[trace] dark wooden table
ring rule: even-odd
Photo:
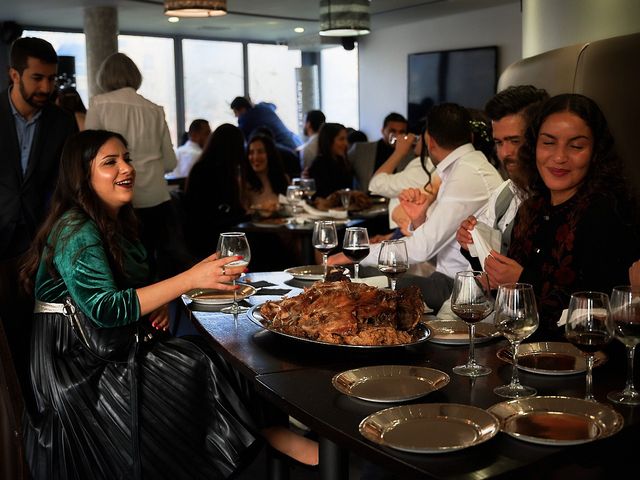
[[[493,368],[490,375],[474,379],[454,375],[451,367],[465,362],[469,347],[440,345],[429,342],[410,348],[370,351],[310,344],[285,338],[264,330],[242,314],[235,329],[232,316],[214,312],[192,311],[192,317],[196,325],[218,351],[244,375],[255,382],[259,390],[269,401],[307,425],[320,436],[321,456],[320,470],[322,479],[348,478],[347,462],[349,451],[394,473],[400,478],[430,478],[439,479],[468,478],[559,478],[564,475],[579,475],[583,478],[600,478],[605,472],[626,465],[639,467],[633,452],[640,440],[640,409],[613,405],[624,417],[625,425],[622,431],[609,438],[581,445],[568,447],[536,445],[520,441],[502,433],[485,443],[459,451],[443,454],[411,454],[376,445],[359,435],[358,424],[368,415],[394,404],[381,404],[354,399],[338,393],[331,385],[332,376],[347,369],[379,364],[406,364],[427,366],[441,370],[450,375],[451,381],[444,389],[410,403],[446,402],[467,404],[485,408],[506,400],[493,394],[493,387],[509,382],[511,368],[496,357],[496,351],[506,345],[506,340],[496,340],[476,346],[476,360]],[[606,392],[624,387],[626,367],[623,347],[614,341],[609,347],[609,361],[594,370],[594,392],[598,400],[611,405],[606,399]],[[580,397],[584,395],[585,375],[549,376],[521,372],[521,381],[538,389],[538,395],[562,395]],[[291,295],[299,292],[294,288],[304,285],[281,273],[247,274],[246,280],[250,282],[266,280],[280,287],[292,288]],[[251,304],[259,304],[272,297],[257,295],[248,299]]]

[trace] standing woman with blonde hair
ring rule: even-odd
[[[127,55],[118,52],[111,55],[104,60],[97,74],[97,85],[104,93],[90,98],[85,124],[86,129],[103,129],[119,133],[128,139],[132,162],[137,172],[137,180],[133,200],[133,206],[141,224],[141,239],[146,249],[155,274],[159,278],[167,278],[193,262],[185,246],[184,237],[164,177],[165,173],[173,170],[177,163],[163,109],[137,93],[142,83],[142,74],[136,65]]]

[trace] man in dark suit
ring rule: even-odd
[[[11,48],[9,73],[12,82],[9,88],[0,94],[0,314],[24,393],[28,396],[28,365],[33,296],[28,296],[19,288],[18,272],[23,254],[28,248],[47,211],[48,203],[57,179],[59,159],[64,143],[69,136],[77,131],[75,119],[50,101],[55,88],[57,72],[57,55],[52,46],[42,39],[29,37],[16,39]]]

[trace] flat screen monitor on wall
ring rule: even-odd
[[[409,54],[408,59],[408,118],[410,131],[421,132],[426,114],[431,106],[445,102],[453,102],[471,108],[483,109],[486,102],[495,94],[497,85],[497,47],[476,48]]]

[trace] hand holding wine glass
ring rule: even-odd
[[[474,344],[475,330],[475,323],[485,319],[493,310],[493,305],[488,276],[484,271],[464,271],[456,273],[451,300],[451,310],[469,326],[469,355],[467,363],[453,368],[454,373],[464,376],[475,377],[487,375],[491,372],[490,368],[478,364],[475,360]]]
[[[625,386],[622,391],[614,391],[607,394],[608,400],[626,405],[640,405],[640,392],[634,386],[634,357],[636,344],[640,343],[640,289],[635,289],[631,286],[618,286],[613,289],[610,304],[611,309],[610,322],[610,328],[617,339],[625,345],[627,356],[627,377]]]
[[[359,279],[359,262],[363,260],[370,252],[370,243],[367,229],[363,227],[348,227],[345,232],[343,243],[343,252],[348,259],[354,262],[354,278]]]
[[[585,400],[595,401],[592,391],[592,372],[595,352],[604,347],[611,339],[613,335],[609,318],[610,314],[610,306],[608,294],[599,292],[577,292],[571,295],[565,328],[565,338],[583,352],[587,357],[586,388]]]
[[[397,278],[408,270],[409,266],[408,255],[405,241],[402,239],[397,240],[385,240],[382,242],[378,257],[378,270],[385,275],[390,281],[391,291],[396,289]]]
[[[512,377],[509,384],[494,388],[494,394],[509,398],[517,398],[537,395],[536,389],[531,387],[522,385],[519,380],[517,358],[518,347],[522,341],[534,333],[539,324],[538,314],[533,286],[529,284],[518,283],[499,285],[495,306],[494,324],[497,330],[510,342],[513,355]]]
[[[226,264],[233,267],[248,266],[251,256],[250,248],[245,233],[241,232],[228,232],[220,234],[218,241],[217,251],[220,258],[236,256],[240,256],[241,258],[233,262]],[[232,313],[237,318],[238,314],[247,310],[247,307],[238,306],[236,291],[236,281],[234,277],[233,282],[234,289],[233,292],[234,297],[232,306],[223,308],[221,311],[225,313]]]
[[[312,239],[314,248],[323,254],[324,276],[324,280],[325,282],[328,274],[328,254],[338,245],[337,234],[334,221],[316,221],[314,225],[313,235]]]

